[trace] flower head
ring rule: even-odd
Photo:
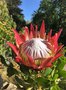
[[[52,30],[50,30],[50,31],[47,35],[45,31],[45,25],[43,20],[41,27],[39,32],[37,29],[37,25],[35,29],[34,28],[32,24],[31,23],[30,29],[30,33],[29,30],[26,26],[24,29],[24,34],[17,34],[19,33],[15,30],[13,30],[14,34],[15,34],[16,46],[9,42],[7,44],[12,48],[16,55],[15,61],[16,59],[16,61],[21,63],[26,66],[30,67],[34,69],[40,70],[44,69],[48,67],[51,67],[53,62],[58,58],[63,55],[62,54],[61,48],[64,46],[62,45],[59,46],[58,44],[58,40],[62,30],[61,28],[60,31],[53,36],[51,36],[52,32]]]

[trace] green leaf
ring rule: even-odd
[[[53,86],[49,89],[52,90],[61,90],[59,86],[57,85]]]
[[[52,69],[51,68],[47,68],[45,72],[45,76],[49,75],[52,71]]]
[[[64,78],[66,78],[66,71],[62,70],[60,72],[59,70],[59,75]]]
[[[53,80],[57,79],[58,78],[58,74],[55,74],[53,78]]]
[[[28,77],[28,81],[27,79],[26,82],[31,83],[35,82],[34,81],[32,78]]]
[[[66,65],[65,67],[66,63],[66,57],[62,57],[60,58],[61,62],[58,64],[57,68],[58,66],[58,74],[62,77],[66,78],[66,67],[65,69]]]
[[[46,78],[40,77],[35,80],[36,81],[38,85],[42,85],[43,87],[47,87],[49,82]]]

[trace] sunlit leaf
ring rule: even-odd
[[[55,85],[51,87],[50,90],[61,90],[59,86],[57,85]]]
[[[45,76],[49,75],[52,71],[52,69],[51,68],[47,68],[45,72]]]

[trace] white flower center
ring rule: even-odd
[[[50,57],[52,52],[51,51],[48,47],[46,43],[48,41],[43,40],[45,39],[38,38],[34,38],[32,39],[27,41],[23,44],[21,46],[21,50],[25,52],[26,54],[27,52],[29,56],[30,55],[33,59],[36,59],[41,58],[39,59],[43,58],[47,58]]]

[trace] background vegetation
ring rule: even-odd
[[[38,9],[38,10],[33,13],[32,22],[35,24],[41,25],[39,24],[43,21],[41,20],[45,20],[47,32],[52,28],[53,30],[53,34],[59,30],[59,28],[62,28],[63,30],[60,41],[64,44],[66,45],[66,39],[65,41],[66,33],[66,29],[65,31],[66,27],[66,17],[65,19],[66,13],[66,0],[41,0],[40,5]]]
[[[22,3],[22,1],[20,0],[6,0],[7,4],[8,12],[9,10],[9,15],[12,16],[13,19],[17,26],[16,27],[17,30],[21,30],[22,27],[25,26],[26,22],[24,19],[24,14],[22,12],[23,10],[19,8],[19,5],[23,4]]]
[[[64,46],[64,56],[58,59],[58,61],[54,63],[53,67],[51,68],[49,68],[45,71],[37,72],[29,69],[23,66],[22,68],[21,65],[16,63],[14,60],[14,55],[10,48],[7,46],[6,42],[9,41],[14,43],[14,39],[13,35],[12,28],[19,30],[17,31],[22,31],[22,27],[26,25],[29,26],[29,23],[24,20],[24,14],[22,12],[23,10],[19,8],[19,5],[23,3],[22,2],[21,0],[0,0],[0,75],[1,75],[3,79],[3,83],[7,81],[8,83],[12,83],[16,85],[19,89],[23,90],[40,90],[41,86],[45,89],[43,90],[66,90],[66,67],[65,69],[66,61],[66,49]],[[59,30],[59,28],[62,28],[63,30],[62,34],[59,40],[59,42],[64,44],[65,46],[66,44],[66,33],[65,26],[66,20],[65,15],[66,17],[66,11],[65,9],[66,5],[66,1],[64,0],[41,0],[40,5],[37,11],[34,12],[32,16],[32,21],[33,25],[38,24],[39,28],[43,19],[44,21],[45,19],[46,26],[46,30],[48,33],[51,28],[53,29],[53,34]],[[5,86],[4,90],[6,88]],[[22,87],[23,86],[25,87]],[[38,88],[39,86],[39,89]]]

